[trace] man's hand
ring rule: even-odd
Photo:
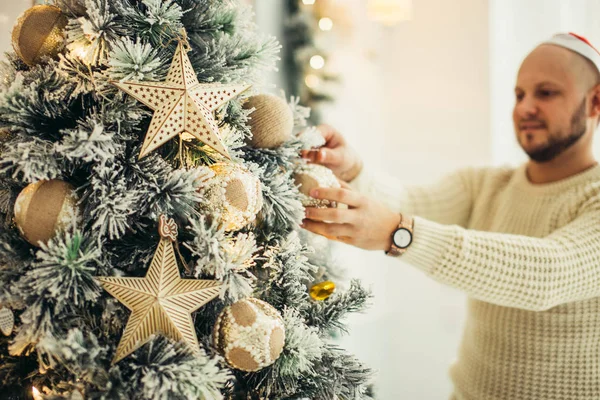
[[[311,196],[318,199],[326,199],[348,205],[348,209],[330,208],[320,208],[308,207],[305,212],[306,217],[303,221],[302,227],[314,233],[361,248],[368,250],[382,250],[387,251],[391,245],[391,236],[400,223],[400,215],[390,210],[382,204],[365,196],[344,188],[318,188],[311,190]]]
[[[358,155],[348,144],[342,135],[336,130],[328,125],[321,125],[317,128],[323,136],[326,142],[322,148],[314,150],[306,150],[302,151],[302,157],[307,159],[313,163],[320,164],[331,169],[336,176],[343,181],[350,182],[359,174],[362,168],[362,161]]]

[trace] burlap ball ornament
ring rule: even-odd
[[[247,143],[251,146],[257,148],[275,149],[291,138],[294,125],[294,119],[292,111],[284,99],[270,94],[261,94],[251,97],[244,105],[245,109],[255,109],[250,115],[249,125],[253,136]]]
[[[325,199],[316,199],[310,196],[310,191],[315,188],[319,187],[334,188],[340,188],[341,186],[335,175],[329,168],[316,164],[302,164],[296,168],[294,176],[295,183],[299,188],[301,195],[301,200],[304,207],[333,208],[340,206],[343,207],[343,206]]]
[[[42,180],[29,185],[21,191],[15,203],[14,210],[14,220],[22,236],[30,243],[35,246],[39,246],[39,242],[45,243],[56,235],[56,233],[69,226],[79,215],[77,206],[78,200],[73,186],[63,181],[57,180]]]
[[[54,57],[60,52],[64,45],[64,29],[68,22],[67,18],[58,7],[50,5],[37,5],[27,10],[18,18],[17,22],[12,31],[12,41],[13,47],[18,56],[29,66],[37,65],[43,56]]]
[[[204,189],[204,193],[213,209],[220,217],[223,226],[226,231],[237,231],[255,221],[257,216],[263,205],[262,188],[260,180],[255,176],[246,168],[241,165],[226,163],[218,163],[211,166],[210,168],[215,174]]]
[[[237,302],[223,310],[219,316],[213,330],[213,338],[215,347],[219,350],[231,367],[248,372],[257,371],[274,363],[282,352],[285,342],[285,329],[282,318],[276,309],[266,302],[253,298],[249,298]]]

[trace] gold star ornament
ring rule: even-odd
[[[155,111],[154,115],[144,141],[139,159],[144,157],[178,135],[183,139],[196,138],[228,159],[230,157],[219,135],[219,129],[214,114],[217,109],[231,99],[248,89],[251,85],[239,84],[224,85],[219,83],[203,84],[199,83],[188,56],[189,47],[180,41],[177,48],[165,82],[110,82]]]
[[[123,277],[101,277],[97,278],[106,291],[132,311],[113,360],[113,365],[121,360],[149,341],[153,334],[160,333],[169,338],[187,343],[195,354],[199,352],[199,345],[191,315],[196,310],[218,296],[221,286],[220,282],[209,280],[181,279],[173,247],[177,234],[177,226],[173,219],[167,221],[164,215],[161,215],[159,227],[161,239],[145,278]]]

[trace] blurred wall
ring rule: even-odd
[[[378,26],[365,19],[365,1],[347,0],[355,13],[353,34],[340,42],[334,53],[334,61],[343,76],[343,84],[325,119],[341,130],[361,153],[370,167],[399,178],[406,183],[428,183],[461,166],[486,164],[491,160],[488,4],[481,0],[413,0],[413,19],[391,27]],[[373,305],[366,314],[350,317],[350,334],[342,343],[376,370],[377,399],[446,399],[452,390],[447,370],[455,357],[464,321],[465,295],[458,291],[438,284],[413,267],[401,261],[388,258],[380,252],[368,252],[337,244],[337,259],[348,268],[348,276],[360,278],[374,293]]]
[[[0,52],[4,52],[9,50],[12,48],[11,41],[11,35],[12,29],[19,15],[28,8],[32,6],[33,2],[32,0],[5,0],[0,3]]]

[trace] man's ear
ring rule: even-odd
[[[599,116],[600,114],[600,84],[598,84],[593,88],[591,89],[590,94],[590,99],[591,107],[590,114],[589,116],[593,118]]]

